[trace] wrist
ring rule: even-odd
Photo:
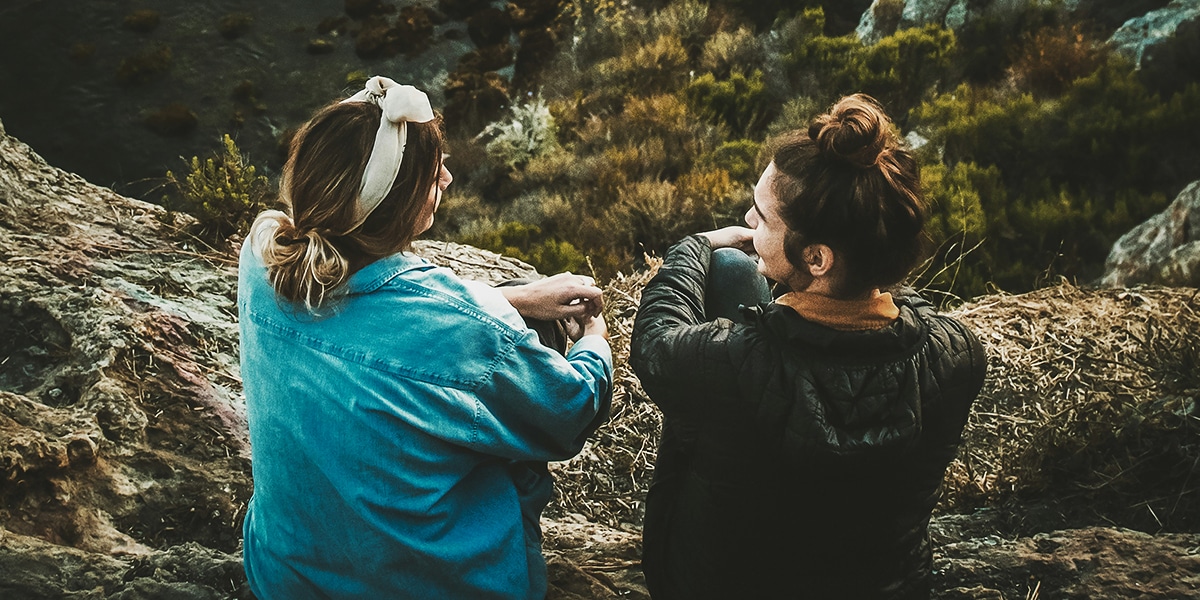
[[[513,308],[520,312],[524,303],[524,291],[520,288],[523,286],[507,286],[497,288]]]

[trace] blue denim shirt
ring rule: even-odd
[[[241,256],[238,297],[242,368],[252,447],[254,492],[244,524],[244,563],[253,592],[262,600],[320,598],[543,598],[547,589],[538,520],[551,492],[544,461],[570,459],[608,413],[612,387],[612,352],[602,336],[586,336],[573,345],[566,358],[545,347],[499,292],[403,252],[377,261],[351,276],[346,293],[325,315],[316,318],[279,298],[269,284],[264,266],[248,240]]]

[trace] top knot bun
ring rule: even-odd
[[[808,135],[816,143],[819,154],[839,159],[858,168],[870,168],[878,165],[882,156],[890,152],[898,144],[889,118],[874,99],[864,94],[856,94],[842,98],[829,112],[816,118],[809,127]]]

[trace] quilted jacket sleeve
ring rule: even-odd
[[[699,399],[733,391],[734,381],[725,374],[730,373],[731,361],[726,342],[733,323],[723,318],[706,323],[703,302],[709,261],[712,251],[707,240],[699,236],[689,236],[671,248],[659,272],[644,289],[632,336],[630,362],[648,394],[664,413],[669,415],[703,410],[696,403]]]

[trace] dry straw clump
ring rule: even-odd
[[[1096,290],[1063,284],[1024,294],[983,296],[951,313],[977,332],[989,354],[989,375],[965,430],[961,453],[948,469],[941,511],[959,511],[1011,502],[1062,501],[1080,511],[1075,516],[1095,523],[1108,522],[1145,529],[1195,530],[1200,521],[1200,289]],[[645,495],[651,478],[662,417],[645,394],[627,362],[632,324],[642,289],[662,263],[660,259],[647,270],[613,279],[606,287],[606,309],[617,375],[611,420],[599,429],[578,457],[551,467],[557,479],[556,496],[546,515],[551,518],[574,518],[631,531],[640,530]]]
[[[582,517],[587,521],[630,531],[640,530],[644,513],[643,502],[652,477],[662,416],[646,395],[628,362],[633,322],[643,289],[662,264],[661,258],[647,258],[648,268],[628,276],[619,274],[606,284],[604,290],[605,310],[614,360],[614,392],[611,417],[591,438],[581,453],[570,461],[550,465],[556,479],[556,496],[547,511],[548,518]]]
[[[989,353],[989,376],[972,412],[958,459],[950,467],[944,487],[943,509],[964,509],[1011,500],[1057,499],[1077,508],[1081,516],[1144,529],[1194,530],[1200,520],[1200,290],[1185,288],[1097,290],[1063,284],[1016,296],[1003,295],[984,297],[952,313],[978,333]]]

